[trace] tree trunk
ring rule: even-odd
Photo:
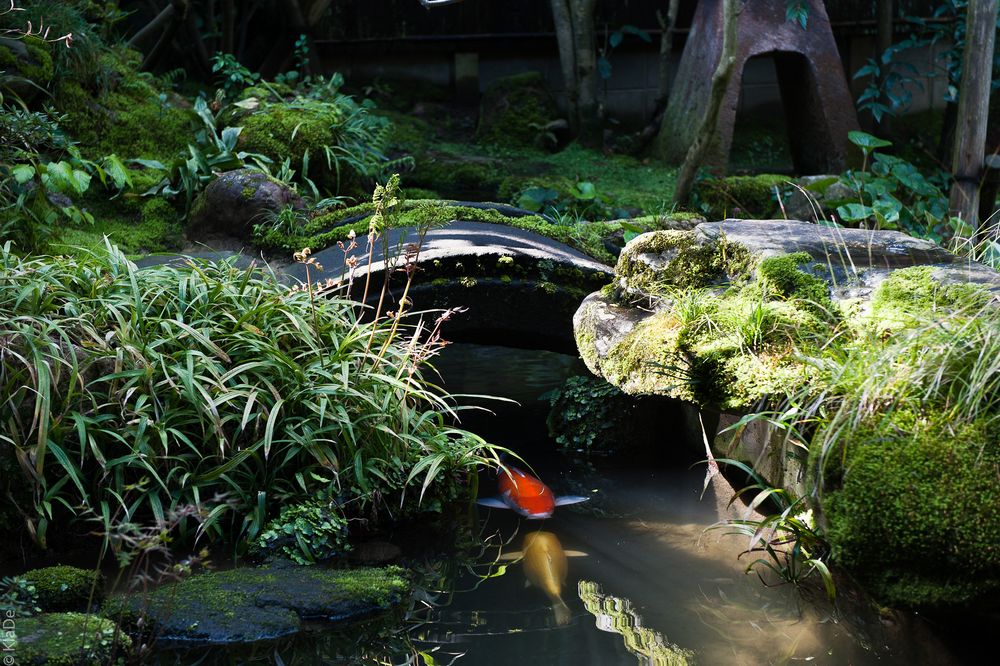
[[[985,234],[985,229],[978,229],[978,207],[979,189],[983,168],[989,97],[992,75],[992,65],[997,14],[997,0],[969,0],[966,29],[966,45],[963,56],[963,66],[959,97],[953,159],[953,182],[950,194],[949,207],[952,215],[960,218],[977,230],[977,237]]]
[[[719,62],[713,74],[710,101],[693,142],[688,150],[683,163],[679,171],[673,199],[675,204],[685,204],[689,198],[696,174],[703,162],[716,128],[720,111],[729,81],[733,75],[737,52],[737,24],[741,0],[723,0],[724,26],[723,42]]]
[[[596,0],[570,0],[570,10],[573,26],[579,106],[579,139],[582,144],[594,147],[600,146],[602,142],[601,113],[598,97],[598,80],[594,18]]]
[[[567,115],[572,134],[579,134],[579,95],[578,82],[576,76],[576,53],[574,41],[573,23],[571,17],[568,0],[551,0],[551,6],[567,103]]]
[[[661,37],[658,70],[658,85],[657,96],[649,122],[640,133],[638,139],[638,152],[643,153],[659,132],[669,99],[670,87],[670,62],[673,45],[673,30],[676,22],[679,0],[670,0],[666,18],[657,10],[657,21],[661,28]]]

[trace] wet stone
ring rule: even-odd
[[[165,585],[146,595],[142,594],[120,597],[109,604],[110,613],[135,618],[144,612],[157,628],[161,640],[210,644],[248,642],[278,638],[299,632],[302,620],[348,621],[364,618],[390,609],[403,602],[410,590],[404,570],[398,567],[342,569],[276,564],[260,568],[243,568],[199,574],[176,583]]]

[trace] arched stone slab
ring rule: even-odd
[[[549,350],[576,354],[571,318],[585,295],[612,280],[612,269],[573,248],[533,232],[497,224],[455,221],[430,230],[422,240],[414,227],[394,229],[375,242],[370,267],[368,239],[359,227],[358,246],[350,255],[359,259],[350,292],[351,298],[362,299],[366,277],[371,272],[367,304],[377,306],[385,273],[384,247],[388,245],[391,280],[383,310],[397,309],[406,277],[404,258],[407,244],[421,244],[410,294],[413,309],[467,308],[449,321],[444,333],[450,340],[463,340]],[[313,255],[324,268],[324,273],[312,273],[312,279],[344,279],[344,252],[336,245]],[[294,264],[283,269],[284,277],[296,283],[305,281],[305,266]]]
[[[802,174],[841,172],[845,168],[848,131],[858,128],[856,113],[823,0],[808,0],[808,27],[804,31],[798,23],[786,21],[786,0],[755,0],[744,5],[738,20],[737,54],[734,73],[726,91],[706,165],[721,171],[726,169],[740,95],[744,67],[751,57],[773,55],[782,97],[795,169]],[[658,141],[658,150],[669,162],[681,163],[694,139],[711,94],[711,79],[720,59],[723,37],[723,0],[699,0],[691,28],[674,83]]]

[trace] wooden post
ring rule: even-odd
[[[989,97],[992,75],[992,69],[997,13],[997,0],[969,0],[967,12],[966,43],[963,59],[963,68],[960,88],[953,158],[953,182],[950,194],[949,207],[952,215],[960,218],[978,231],[979,188],[983,170]]]

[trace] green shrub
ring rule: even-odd
[[[0,457],[13,458],[15,452],[34,462],[35,505],[19,507],[32,518],[38,539],[44,543],[50,520],[94,512],[107,520],[125,509],[132,522],[192,505],[204,512],[202,528],[213,535],[256,537],[278,505],[323,493],[362,501],[352,503],[360,511],[379,497],[398,497],[409,485],[430,492],[456,478],[456,472],[485,463],[485,443],[475,435],[446,426],[449,403],[424,383],[409,346],[396,342],[398,323],[359,323],[352,302],[315,296],[314,290],[290,290],[259,270],[239,270],[225,262],[137,269],[116,250],[78,258],[17,257],[8,243],[0,252],[0,337],[7,351],[0,364]]]
[[[270,521],[256,541],[254,550],[265,556],[279,554],[299,564],[307,565],[342,554],[350,548],[347,539],[347,523],[341,510],[332,502],[310,501],[289,506],[282,509],[280,516]]]

